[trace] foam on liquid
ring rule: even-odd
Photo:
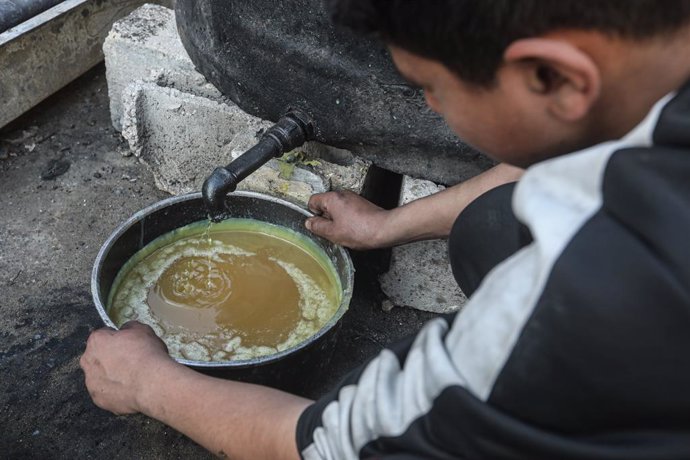
[[[165,342],[172,356],[191,360],[214,361],[243,360],[276,353],[301,343],[316,333],[333,316],[341,301],[341,288],[333,265],[320,248],[303,236],[284,228],[247,219],[230,219],[217,224],[199,222],[162,236],[137,253],[122,269],[115,281],[108,304],[108,313],[118,327],[130,320],[137,320],[150,325]]]

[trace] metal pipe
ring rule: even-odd
[[[203,199],[212,220],[216,221],[221,219],[225,212],[225,196],[236,189],[236,185],[271,159],[282,155],[302,145],[314,137],[314,124],[310,117],[301,111],[294,110],[289,112],[263,134],[258,143],[225,167],[218,167],[205,181],[202,188]]]
[[[0,33],[12,28],[62,2],[64,0],[0,0]]]

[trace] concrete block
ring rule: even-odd
[[[157,5],[146,4],[119,21],[115,22],[104,42],[103,49],[105,57],[112,124],[118,131],[122,129],[121,119],[123,114],[122,97],[125,88],[137,81],[153,81],[160,85],[177,89],[188,93],[218,101],[225,100],[220,92],[196,71],[181,42],[177,31],[174,10]]]
[[[431,240],[412,243],[393,248],[391,258],[389,271],[381,276],[379,280],[383,291],[394,305],[411,307],[421,310],[442,313],[458,311],[467,299],[457,285],[451,271],[447,250],[447,242],[443,240]],[[403,205],[409,202],[441,191],[445,188],[429,181],[421,180],[405,176],[403,180],[402,192],[399,204]],[[384,306],[390,309],[392,304],[388,303]]]
[[[0,127],[4,126],[54,93],[95,65],[103,59],[102,44],[114,21],[126,15],[144,2],[140,0],[67,0],[0,34]]]
[[[199,190],[204,179],[217,165],[225,165],[255,144],[260,132],[273,124],[247,114],[226,98],[195,69],[178,36],[173,10],[155,5],[144,5],[116,23],[106,39],[104,46],[112,123],[128,141],[132,152],[152,168],[158,188],[176,194]],[[334,189],[346,189],[360,193],[363,188],[371,163],[355,156],[351,152],[310,142],[301,149],[308,158],[319,158],[319,163],[310,167],[282,168],[278,161],[272,161],[239,184],[239,188],[275,194],[305,205],[311,194]],[[286,179],[280,170],[292,169],[291,177]]]
[[[249,115],[234,105],[221,103],[205,97],[196,96],[171,88],[162,87],[155,83],[139,81],[128,86],[121,95],[122,111],[122,133],[129,143],[131,151],[152,169],[157,187],[174,195],[200,190],[204,180],[216,166],[228,164],[255,144],[262,131],[271,126],[271,123]],[[312,194],[340,188],[361,193],[371,164],[351,155],[350,164],[340,165],[320,159],[306,166],[303,159],[286,168],[277,160],[273,160],[240,183],[238,189],[257,191],[283,197],[304,206]],[[329,150],[322,146],[311,144],[304,148],[312,154]],[[289,170],[289,177],[284,176]]]

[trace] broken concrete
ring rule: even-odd
[[[128,141],[132,152],[151,168],[159,188],[175,195],[200,190],[204,180],[216,166],[225,165],[256,144],[261,132],[274,124],[247,114],[223,96],[195,70],[178,37],[173,10],[152,5],[145,5],[114,25],[104,44],[112,121]],[[349,152],[309,142],[303,149],[310,167],[294,163],[288,167],[273,160],[239,184],[238,188],[271,194],[305,205],[312,194],[335,189],[347,189],[360,193],[364,187],[370,163],[355,157]]]
[[[416,309],[438,313],[449,313],[459,310],[467,299],[457,285],[451,271],[447,250],[447,242],[443,240],[432,240],[412,243],[393,248],[391,258],[389,271],[380,276],[381,288],[394,305],[411,307]],[[400,205],[437,193],[445,188],[434,183],[405,176],[403,182]],[[390,310],[391,306],[388,302],[382,308]]]
[[[125,88],[136,81],[155,81],[164,86],[175,88],[188,93],[205,96],[213,100],[221,100],[223,96],[198,73],[185,51],[177,33],[174,10],[150,4],[146,4],[122,20],[115,22],[104,42],[103,49],[105,57],[111,116],[114,127],[118,130],[122,129],[121,119],[123,114],[122,97]]]
[[[258,138],[272,123],[248,115],[234,105],[225,104],[148,82],[138,81],[124,89],[121,99],[123,114],[122,119],[122,133],[129,143],[131,151],[150,167],[159,188],[174,195],[200,190],[204,180],[216,166],[226,165],[257,143]],[[266,193],[305,205],[311,195],[334,189],[348,189],[360,194],[364,186],[370,164],[353,156],[347,165],[338,165],[321,159],[295,158],[294,162],[281,164],[279,160],[272,160],[239,184],[238,188]],[[312,144],[304,149],[312,154],[329,151]]]

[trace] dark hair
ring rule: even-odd
[[[561,29],[576,29],[593,30],[630,39],[643,39],[675,31],[690,21],[690,0],[327,0],[333,21],[361,32],[376,34],[389,43],[421,56],[439,61],[465,81],[483,86],[491,85],[501,64],[504,51],[511,42],[521,38],[538,36],[550,31]]]

